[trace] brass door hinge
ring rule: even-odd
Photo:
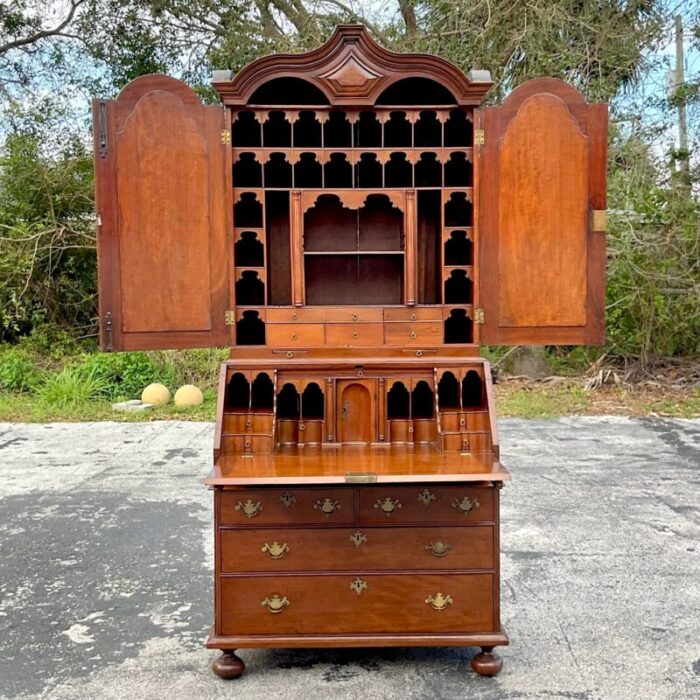
[[[483,129],[476,129],[474,132],[474,145],[485,145],[485,134]]]
[[[483,324],[485,316],[483,307],[474,309],[473,319],[475,324]]]
[[[591,215],[591,230],[605,232],[607,227],[607,210],[592,210]]]
[[[235,323],[235,311],[231,310],[226,310],[225,313],[225,325],[230,326],[234,325]]]
[[[221,139],[221,143],[224,145],[231,145],[231,132],[228,130],[221,130],[220,135]]]

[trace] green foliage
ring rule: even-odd
[[[29,353],[24,348],[9,346],[0,346],[0,389],[13,392],[24,392],[32,390],[39,384],[42,374],[38,367],[34,363]]]
[[[42,385],[38,388],[37,393],[39,403],[45,406],[57,409],[76,409],[99,397],[105,390],[105,386],[99,378],[94,374],[82,372],[77,366],[69,366],[55,374],[48,375]]]
[[[172,387],[175,383],[176,373],[173,365],[162,362],[142,352],[98,354],[84,355],[81,362],[72,368],[76,377],[96,381],[99,387],[99,395],[111,400],[140,398],[142,390],[151,383],[159,382]]]

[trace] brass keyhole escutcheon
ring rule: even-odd
[[[262,552],[267,554],[273,559],[281,559],[284,555],[284,554],[289,552],[289,546],[285,543],[280,544],[276,540],[271,544],[265,543],[261,549]]]
[[[353,331],[352,336],[353,339],[356,339],[358,337],[358,333],[357,331]]]
[[[413,312],[410,316],[410,320],[416,320],[416,314],[414,313]]]
[[[297,335],[295,332],[294,334],[292,334],[291,338],[296,341],[298,336]]]
[[[394,500],[389,497],[383,499],[378,499],[374,506],[375,509],[380,509],[388,517],[394,512],[402,507],[402,505],[398,499]]]
[[[350,590],[354,592],[359,596],[362,592],[368,588],[367,582],[357,577],[353,582],[350,583]]]
[[[472,499],[465,495],[462,499],[456,498],[452,503],[452,507],[456,508],[465,515],[476,509],[481,505],[477,499]]]
[[[293,320],[296,320],[297,318],[297,314],[295,311],[292,315]]]
[[[250,499],[247,499],[243,504],[240,500],[235,507],[235,510],[242,513],[245,517],[250,518],[256,517],[263,508],[262,504],[259,501],[255,503]]]
[[[341,408],[341,420],[345,421],[346,420],[348,419],[349,406],[349,402],[343,402]]]
[[[416,332],[415,331],[411,331],[410,334],[409,333],[411,339],[415,339],[417,336]]]
[[[367,542],[367,536],[361,532],[357,531],[350,535],[349,540],[357,547],[361,546],[363,543]]]
[[[304,423],[300,423],[299,426],[299,430],[303,432],[305,429],[305,425]]]
[[[287,491],[281,495],[279,500],[285,508],[289,508],[293,503],[296,503],[296,499],[294,495]]]
[[[430,505],[430,503],[436,500],[436,495],[427,489],[426,489],[419,493],[417,498],[419,502],[426,506]]]
[[[426,545],[425,549],[430,552],[434,556],[439,558],[445,556],[448,552],[448,551],[452,549],[452,545],[445,543],[441,541],[437,541]]]
[[[252,419],[251,421],[250,419],[246,421],[246,427],[252,427]]]
[[[351,316],[351,317],[353,321],[357,321],[358,319],[358,315],[353,313]]]
[[[269,612],[273,614],[278,614],[282,612],[284,608],[289,606],[290,602],[286,596],[281,596],[276,593],[270,596],[265,598],[261,603],[262,606],[266,607]]]
[[[425,603],[431,606],[434,610],[441,611],[446,609],[450,605],[454,602],[452,598],[449,594],[445,594],[438,592],[434,596],[430,595],[425,599]]]
[[[317,499],[314,505],[314,509],[319,510],[324,513],[325,517],[329,517],[332,513],[341,508],[340,504],[337,500],[333,500],[329,498],[324,498],[323,501]]]

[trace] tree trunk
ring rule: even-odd
[[[545,346],[522,346],[513,353],[513,374],[519,376],[526,376],[535,379],[541,379],[551,374],[551,370],[545,352]]]

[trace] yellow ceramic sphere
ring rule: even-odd
[[[158,383],[152,383],[144,389],[141,396],[141,400],[145,403],[153,404],[154,406],[159,407],[165,405],[169,402],[171,397],[168,388],[162,384]]]
[[[187,407],[203,404],[203,395],[200,389],[193,385],[184,385],[176,391],[174,399],[175,405],[179,407]]]

